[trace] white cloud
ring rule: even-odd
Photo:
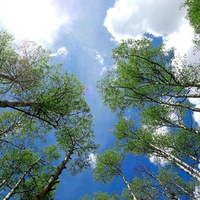
[[[33,40],[39,42],[43,42],[51,43],[54,35],[56,33],[63,23],[69,22],[69,18],[67,12],[62,12],[55,0],[19,0],[15,1],[11,0],[0,0],[0,16],[1,28],[7,29],[10,32],[18,39],[28,39]]]
[[[64,55],[67,56],[69,52],[68,51],[66,48],[67,47],[60,47],[57,51],[57,52],[50,55],[52,57],[56,57],[60,55]]]
[[[101,69],[100,76],[102,76],[106,71],[107,73],[107,67],[105,66]]]
[[[101,53],[96,50],[94,50],[94,52],[96,55],[95,56],[95,60],[97,60],[99,64],[103,66],[101,70],[99,75],[102,76],[106,71],[107,73],[107,67],[105,65],[103,54],[102,56]]]
[[[162,166],[162,167],[166,166],[169,162],[168,160],[164,158],[159,156],[159,154],[155,153],[151,153],[153,154],[149,154],[149,159],[151,163],[158,164]],[[155,127],[153,128],[154,132],[153,133],[154,139],[160,135],[160,136],[164,136],[169,130],[169,128],[165,126],[161,127]],[[171,148],[164,148],[163,150],[167,152],[168,153],[172,152],[174,150]],[[148,130],[153,127],[148,127],[148,125],[142,124],[143,128]]]
[[[194,199],[198,200],[199,198],[200,200],[200,186],[195,186],[194,197]]]
[[[165,126],[157,128],[156,127],[154,134],[155,135],[165,135],[169,130],[169,128]]]
[[[168,160],[164,158],[159,156],[158,154],[154,153],[153,153],[149,155],[149,159],[151,163],[158,164],[162,166],[163,167],[164,167],[169,164],[169,161]],[[164,151],[167,151],[165,152],[170,153],[174,150],[171,148],[167,148],[169,149],[164,149]]]
[[[97,53],[95,59],[102,65],[104,65],[104,59],[100,53],[99,52],[95,52]]]
[[[179,11],[179,7],[183,0],[178,0],[169,2],[169,0],[164,0],[160,1],[154,0],[139,0],[141,1],[133,0],[116,0],[115,5],[111,8],[107,10],[107,15],[104,22],[105,26],[115,39],[119,41],[120,39],[131,38],[135,38],[139,37],[145,33],[148,32],[157,36],[161,36],[168,35],[176,31],[177,31],[177,27],[181,25],[185,11],[183,10]]]
[[[89,155],[88,160],[92,168],[95,168],[96,164],[96,161],[97,155],[93,153],[92,153],[90,154]]]
[[[188,61],[194,61],[194,58],[199,58],[199,56],[193,56],[193,43],[194,33],[193,29],[189,24],[188,20],[185,19],[186,13],[186,9],[184,8],[180,9],[180,5],[185,1],[183,0],[178,0],[174,1],[170,0],[164,0],[160,1],[154,0],[116,0],[115,5],[107,10],[107,15],[104,21],[104,25],[113,37],[113,38],[119,42],[123,39],[133,38],[137,39],[146,33],[152,34],[155,36],[159,36],[163,37],[167,48],[173,47],[178,51],[175,51],[175,55],[183,55],[188,54]]]
[[[158,156],[158,155],[154,153],[150,155],[149,159],[151,163],[155,164],[159,164],[163,167],[164,167],[169,163],[167,159],[163,158]]]
[[[169,162],[168,160],[164,158],[159,156],[158,154],[154,153],[153,153],[149,155],[149,159],[151,163],[158,164],[162,166],[162,167],[166,166]],[[166,134],[169,130],[169,128],[165,126],[157,128],[155,127],[153,134],[155,137],[161,135],[161,136]],[[169,149],[164,149],[165,151],[169,153],[173,151],[170,147]]]

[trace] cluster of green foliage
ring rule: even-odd
[[[182,7],[186,7],[187,9],[187,16],[192,26],[193,26],[196,33],[196,34],[200,34],[200,2],[197,0],[186,0],[182,5]]]
[[[52,199],[59,182],[59,176],[65,168],[74,175],[89,166],[88,157],[89,153],[95,152],[98,146],[93,141],[94,135],[92,128],[92,118],[89,108],[84,99],[84,87],[77,79],[74,74],[61,73],[62,64],[51,65],[51,59],[50,52],[30,41],[24,41],[20,44],[16,45],[12,36],[3,30],[0,33],[0,104],[1,111],[0,116],[1,123],[0,128],[0,180],[1,199],[7,200],[8,199]],[[49,146],[46,140],[49,135],[55,138],[55,142]],[[58,160],[61,161],[60,165]]]
[[[194,29],[195,34],[194,43],[195,43],[198,50],[199,50],[200,46],[200,4],[199,0],[186,0],[181,6],[181,8],[185,7],[187,10],[187,19],[189,20],[190,24]]]

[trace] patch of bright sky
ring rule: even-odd
[[[67,13],[59,13],[59,8],[56,4],[56,1],[48,0],[0,0],[0,17],[1,21],[6,29],[16,36],[16,38],[21,39],[29,39],[38,41],[43,40],[46,42],[51,43],[52,41],[52,36],[63,23],[68,21],[68,17]]]

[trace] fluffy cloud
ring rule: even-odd
[[[154,34],[152,35],[157,36],[162,36],[168,49],[169,48],[173,47],[178,51],[174,52],[181,55],[188,54],[189,56],[188,60],[194,60],[193,51],[193,44],[192,40],[194,36],[193,28],[189,24],[185,17],[186,15],[186,9],[180,9],[180,5],[185,1],[183,0],[178,0],[169,2],[169,0],[164,0],[160,1],[154,0],[116,0],[115,5],[107,10],[107,15],[104,21],[104,25],[116,41],[120,42],[121,39],[134,38],[139,38],[146,33]]]
[[[167,160],[164,158],[160,157],[156,154],[151,154],[153,155],[150,155],[149,159],[151,163],[156,164],[158,164],[162,166],[163,167],[164,167],[169,163],[168,160]]]
[[[95,168],[96,164],[96,161],[97,155],[93,153],[92,153],[90,154],[89,155],[88,160],[92,168]]]
[[[117,41],[123,38],[136,38],[145,33],[148,32],[156,36],[161,36],[168,35],[178,30],[177,28],[182,24],[184,20],[183,18],[185,14],[184,10],[179,11],[179,7],[183,0],[179,0],[171,2],[171,3],[167,0],[160,1],[154,0],[139,0],[141,1],[133,0],[116,0],[114,7],[107,10],[107,15],[104,22],[104,25]]]
[[[51,56],[52,57],[56,57],[60,55],[64,55],[67,56],[69,52],[68,51],[66,48],[67,47],[60,47],[57,51],[56,53],[52,53]]]
[[[169,164],[169,161],[166,159],[162,157],[161,157],[155,153],[154,153],[150,155],[149,158],[149,159],[151,163],[162,165],[160,166],[164,167]],[[168,153],[170,153],[174,150],[171,148],[167,148],[169,149],[163,149]]]
[[[195,188],[194,195],[195,199],[200,199],[200,186],[195,186]]]

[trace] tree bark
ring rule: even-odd
[[[158,182],[161,187],[171,195],[172,196],[167,195],[168,199],[169,198],[173,197],[173,199],[178,200],[180,200],[179,197],[177,197],[175,193],[170,190],[170,188],[169,188],[163,184],[161,180],[151,173],[150,172],[150,171],[143,166],[144,169],[147,174]]]
[[[70,160],[70,156],[73,154],[74,148],[76,144],[76,142],[74,141],[70,149],[68,154],[66,155],[64,159],[61,163],[57,168],[55,172],[54,173],[48,181],[48,182],[42,189],[37,196],[32,199],[37,200],[43,200],[46,196],[52,189],[53,186],[57,183],[58,183],[58,180],[59,176],[65,168],[65,166],[68,162]]]
[[[15,101],[11,102],[13,101],[2,100],[1,102],[0,100],[0,107],[3,108],[10,107],[8,108],[23,107],[29,107],[34,103],[28,102],[21,102]]]
[[[25,171],[22,176],[11,190],[5,197],[3,200],[9,200],[15,192],[25,177],[31,170],[41,159],[41,158],[37,159],[28,169],[28,170]]]
[[[128,189],[128,190],[130,193],[133,200],[137,200],[137,199],[135,195],[132,191],[130,185],[121,171],[118,171],[119,174],[122,178],[125,184]]]
[[[183,124],[179,124],[174,122],[171,120],[169,120],[163,117],[160,117],[160,119],[161,119],[165,122],[174,126],[175,127],[176,127],[186,130],[190,132],[192,132],[198,135],[200,135],[200,131],[196,129],[194,129]]]
[[[152,144],[149,144],[150,147],[154,149],[155,149],[156,152],[171,162],[176,165],[181,169],[187,173],[192,177],[196,179],[196,180],[200,182],[200,172],[194,168],[190,166],[186,163],[182,161],[176,157],[169,153],[163,150]]]

